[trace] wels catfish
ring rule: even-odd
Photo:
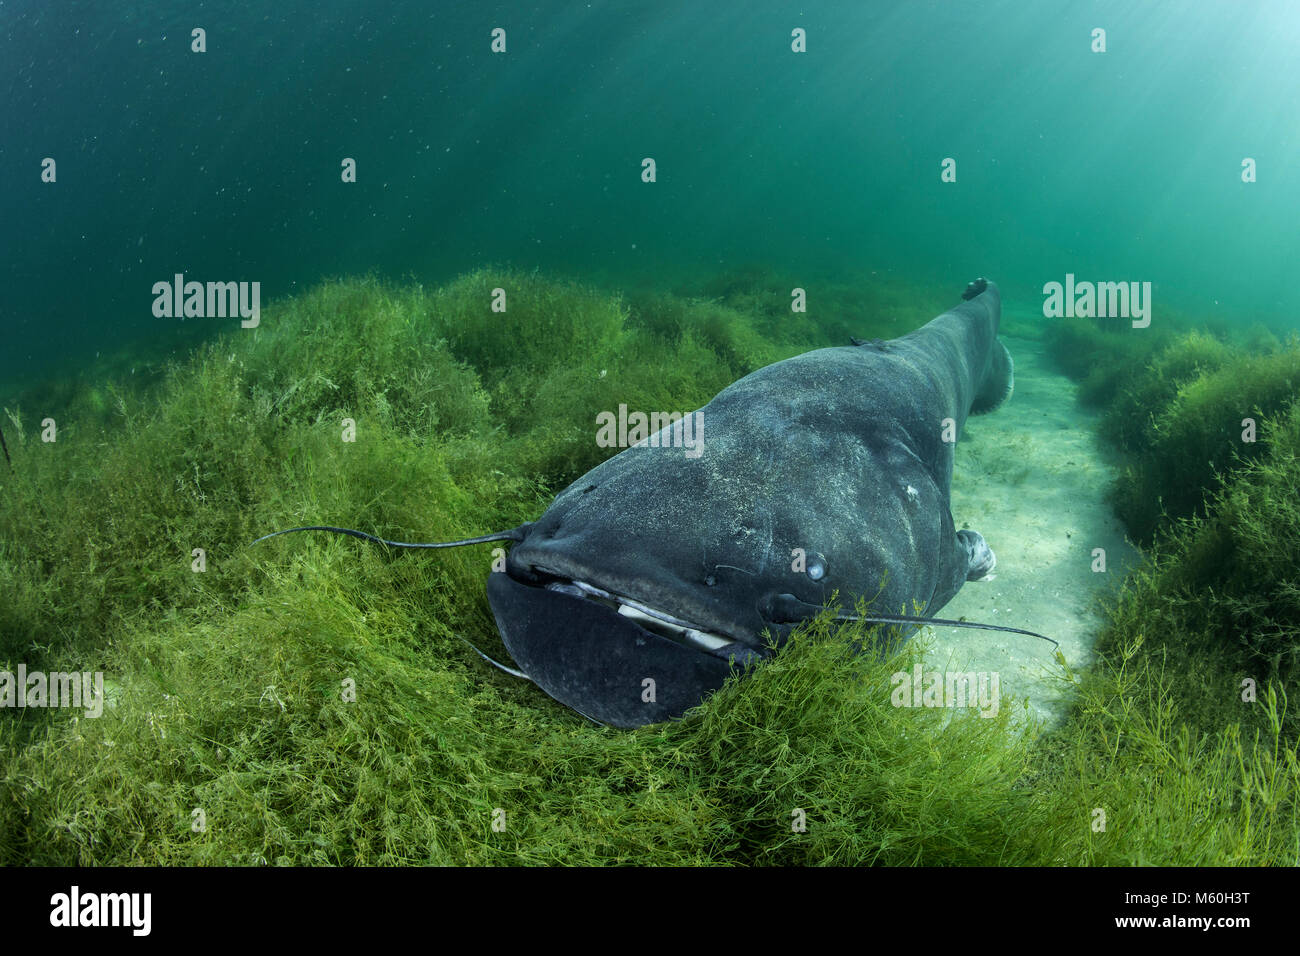
[[[730,385],[695,413],[696,447],[682,449],[687,422],[679,421],[598,465],[566,488],[537,520],[505,532],[452,542],[409,545],[342,528],[289,529],[335,531],[399,547],[448,547],[498,540],[513,540],[503,572],[488,575],[487,594],[502,640],[522,675],[571,708],[606,725],[633,727],[675,718],[722,685],[734,667],[746,667],[777,651],[798,624],[818,614],[833,594],[872,601],[870,620],[889,623],[904,637],[926,623],[1033,632],[933,618],[967,581],[985,577],[995,566],[995,556],[979,532],[955,529],[949,506],[954,444],[968,415],[994,411],[1012,394],[1013,360],[999,339],[1000,299],[996,285],[979,278],[967,287],[961,303],[905,337],[816,350],[759,369]]]

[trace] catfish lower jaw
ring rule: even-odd
[[[488,575],[487,596],[503,643],[521,672],[552,697],[572,709],[599,722],[618,727],[636,727],[678,718],[725,684],[729,676],[761,656],[742,642],[728,641],[713,650],[702,648],[717,637],[631,607],[604,590],[569,581],[522,581],[507,572]]]

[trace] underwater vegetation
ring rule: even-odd
[[[612,452],[591,441],[596,411],[616,406],[692,409],[750,370],[813,347],[900,334],[931,315],[922,295],[883,285],[839,286],[804,322],[790,322],[788,283],[755,268],[705,288],[619,294],[533,273],[486,268],[431,290],[367,278],[337,280],[265,309],[260,328],[225,335],[140,377],[83,378],[81,387],[7,394],[5,428],[14,468],[0,471],[0,669],[103,671],[108,703],[101,717],[37,708],[0,710],[0,862],[48,864],[1294,864],[1300,854],[1300,791],[1294,687],[1300,530],[1300,420],[1288,389],[1296,344],[1254,350],[1207,333],[1155,332],[1140,354],[1121,336],[1058,324],[1078,377],[1104,366],[1114,382],[1092,391],[1131,410],[1109,425],[1168,509],[1149,559],[1108,602],[1097,662],[1086,674],[1061,669],[1075,702],[1061,727],[1038,736],[1014,730],[1009,700],[996,717],[890,705],[891,676],[920,659],[915,642],[876,659],[847,652],[856,627],[818,618],[743,683],[731,682],[686,720],[627,732],[595,727],[530,686],[486,667],[462,638],[492,654],[499,646],[484,592],[490,548],[404,554],[329,536],[247,544],[266,531],[307,523],[342,524],[400,540],[448,540],[515,525],[538,515],[558,489]],[[1257,446],[1217,454],[1252,408],[1261,416]],[[1160,482],[1173,475],[1208,492],[1208,504]],[[494,288],[508,289],[508,312],[489,310]],[[40,441],[39,421],[57,421],[57,442]],[[1254,701],[1243,701],[1242,679],[1255,680]]]
[[[1177,340],[1151,364],[1152,375],[1145,390],[1124,392],[1109,409],[1107,422],[1138,419],[1142,408],[1152,409],[1114,496],[1137,530],[1159,539],[1148,567],[1148,590],[1160,594],[1174,619],[1167,623],[1184,633],[1198,633],[1212,645],[1225,642],[1241,646],[1268,663],[1274,672],[1293,676],[1300,661],[1300,465],[1300,341],[1262,343],[1269,350],[1260,355],[1194,331]],[[1140,495],[1157,490],[1163,513],[1157,516]],[[1242,441],[1243,416],[1255,420],[1255,441]],[[1124,449],[1123,433],[1118,426],[1108,432]]]
[[[1170,617],[1160,624],[1178,633],[1199,635],[1198,646],[1237,645],[1267,664],[1270,673],[1292,677],[1300,660],[1300,469],[1300,339],[1293,334],[1285,344],[1252,329],[1241,339],[1193,329],[1163,336],[1159,344],[1115,374],[1120,384],[1107,400],[1102,433],[1127,459],[1111,497],[1133,536],[1153,546],[1146,569],[1134,577],[1151,601]],[[1055,330],[1057,345],[1085,332],[1076,328]],[[1141,375],[1132,371],[1143,360]]]
[[[1285,344],[1265,330],[1177,329],[1163,333],[1129,356],[1121,353],[1123,338],[1075,323],[1051,328],[1048,339],[1064,367],[1076,377],[1093,374],[1066,357],[1081,337],[1100,343],[1096,362],[1109,365],[1112,390],[1096,389],[1090,398],[1105,410],[1102,433],[1127,460],[1111,496],[1133,536],[1150,544],[1146,559],[1107,608],[1110,625],[1100,645],[1111,658],[1102,673],[1128,654],[1161,672],[1157,683],[1171,694],[1170,714],[1178,714],[1186,740],[1217,740],[1211,761],[1226,760],[1250,741],[1273,740],[1273,753],[1253,768],[1241,757],[1235,789],[1206,791],[1230,796],[1255,790],[1268,805],[1282,809],[1291,821],[1278,835],[1290,845],[1293,865],[1300,857],[1295,785],[1300,721],[1287,696],[1294,696],[1300,665],[1300,389],[1300,341],[1293,333]],[[1253,692],[1267,686],[1267,707]],[[1249,441],[1243,419],[1254,421]]]
[[[1075,319],[1052,323],[1047,329],[1047,350],[1067,374],[1080,381],[1080,400],[1103,409],[1102,435],[1127,459],[1110,495],[1116,511],[1135,540],[1149,545],[1170,520],[1205,514],[1205,498],[1222,487],[1222,481],[1265,453],[1273,441],[1273,420],[1300,397],[1300,339],[1294,335],[1284,344],[1266,330],[1252,329],[1238,335],[1225,329],[1181,328],[1176,324],[1126,332],[1105,331],[1089,320]]]

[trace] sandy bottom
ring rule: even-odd
[[[952,512],[957,528],[967,527],[982,533],[998,558],[992,578],[969,583],[935,616],[1030,629],[1054,638],[1072,671],[1090,666],[1101,619],[1096,607],[1096,595],[1116,587],[1139,557],[1103,498],[1115,471],[1096,437],[1097,417],[1078,405],[1073,384],[1054,370],[1038,341],[1002,336],[1015,361],[1015,392],[1009,401],[991,414],[971,418],[957,446],[952,491]],[[927,647],[925,680],[931,670],[997,673],[1001,693],[1017,701],[1017,715],[1037,718],[1045,728],[1059,721],[1067,705],[1053,646],[1026,635],[954,628],[926,628],[918,637]],[[1106,572],[1093,572],[1095,548],[1105,550]]]

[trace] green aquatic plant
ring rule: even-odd
[[[1300,341],[1281,351],[1259,356],[1239,354],[1181,384],[1167,404],[1152,413],[1148,442],[1135,453],[1112,494],[1116,510],[1136,539],[1150,541],[1167,516],[1178,518],[1202,513],[1205,496],[1218,488],[1223,476],[1237,471],[1266,451],[1273,437],[1264,422],[1300,398]]]
[[[1300,671],[1300,404],[1293,404],[1288,412],[1267,423],[1268,453],[1245,466],[1228,484],[1211,497],[1206,519],[1181,522],[1173,533],[1180,560],[1160,564],[1159,589],[1177,598],[1176,608],[1186,617],[1178,625],[1203,628],[1220,639],[1246,649],[1270,666],[1271,672],[1291,674]]]
[[[1048,354],[1062,371],[1080,383],[1080,398],[1089,405],[1104,405],[1141,377],[1149,359],[1166,344],[1173,332],[1166,326],[1153,326],[1145,329],[1109,330],[1101,327],[1092,319],[1070,318],[1051,321],[1046,327],[1043,338]]]
[[[998,718],[890,705],[891,674],[910,669],[913,653],[873,661],[852,656],[826,616],[742,690],[733,683],[686,721],[626,733],[597,727],[487,668],[415,602],[380,606],[361,584],[338,587],[338,576],[356,557],[316,552],[279,574],[292,616],[277,609],[281,602],[250,602],[227,618],[196,624],[176,621],[120,650],[121,701],[99,720],[62,721],[6,762],[0,858],[45,863],[269,864],[520,863],[949,863],[1031,859],[1031,834],[1045,813],[1007,783],[1021,774],[1027,751],[1007,742],[1008,707]],[[355,700],[343,697],[348,679],[355,681]]]
[[[1203,374],[1216,371],[1234,358],[1234,349],[1221,339],[1203,331],[1193,330],[1168,343],[1149,360],[1140,375],[1135,373],[1129,383],[1105,400],[1106,409],[1100,433],[1117,446],[1130,452],[1140,452],[1155,439],[1155,419],[1176,397],[1180,388]]]
[[[1295,723],[1281,682],[1261,683],[1257,700],[1243,704],[1232,668],[1214,657],[1180,658],[1190,648],[1181,632],[1152,632],[1143,628],[1156,617],[1133,607],[1113,614],[1094,673],[1076,681],[1075,701],[1066,724],[1040,742],[1033,781],[1037,800],[1052,807],[1056,856],[1044,856],[1040,862],[1085,865],[1178,865],[1182,866],[1293,865],[1300,853],[1300,762],[1296,755]]]
[[[1045,335],[1049,352],[1065,373],[1080,381],[1079,400],[1104,409],[1101,432],[1126,458],[1109,497],[1133,538],[1147,545],[1174,520],[1204,513],[1204,498],[1221,487],[1221,479],[1258,457],[1269,441],[1262,421],[1288,407],[1300,394],[1300,343],[1294,338],[1283,347],[1264,328],[1178,331],[1179,319],[1150,329],[1107,331],[1086,318],[1054,322]]]
[[[615,354],[627,315],[620,297],[575,283],[552,280],[539,275],[502,269],[482,269],[462,277],[430,294],[427,311],[433,328],[445,339],[449,352],[475,369],[489,388],[520,371],[537,373],[567,363],[580,356],[599,360]]]
[[[692,299],[726,307],[725,322],[751,341],[750,349],[757,354],[776,345],[778,354],[771,361],[814,348],[847,345],[851,338],[893,338],[914,330],[951,303],[940,297],[931,298],[928,291],[873,272],[854,277],[812,277],[751,265],[679,289],[677,296],[659,296],[653,291],[633,300],[634,305],[648,298],[650,309],[672,308],[672,300]],[[792,310],[794,290],[803,290],[803,312]],[[751,344],[755,335],[768,346]]]

